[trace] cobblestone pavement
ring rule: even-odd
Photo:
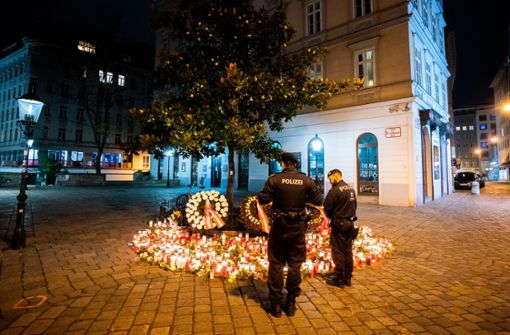
[[[27,247],[22,250],[10,250],[3,242],[0,261],[0,334],[321,334],[510,334],[510,184],[488,184],[479,197],[462,190],[420,208],[406,208],[369,205],[359,205],[359,222],[372,228],[374,232],[393,240],[397,247],[395,252],[378,265],[355,270],[352,287],[343,289],[327,286],[321,278],[306,279],[302,285],[304,293],[298,299],[298,311],[294,317],[273,318],[262,309],[261,304],[266,302],[267,288],[261,282],[232,284],[218,279],[204,280],[191,274],[168,272],[140,261],[128,247],[131,236],[158,212],[158,201],[183,191],[158,187],[37,188],[28,191],[33,207],[36,235],[27,237]],[[5,225],[18,192],[13,189],[0,189],[0,222]],[[38,307],[14,309],[15,304],[23,297],[46,296],[47,300]]]

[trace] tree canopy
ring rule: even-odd
[[[294,52],[287,52],[287,46],[296,32],[288,25],[284,7],[268,9],[255,8],[251,0],[200,0],[186,1],[171,1],[172,7],[158,8],[154,13],[154,24],[157,29],[168,34],[169,48],[161,51],[160,62],[156,72],[157,97],[150,108],[135,111],[143,121],[144,129],[140,137],[141,143],[146,147],[158,148],[173,147],[181,154],[197,157],[219,154],[229,149],[229,189],[233,184],[234,162],[232,153],[247,150],[252,152],[259,158],[267,161],[274,149],[267,131],[282,131],[284,123],[292,119],[305,105],[323,109],[333,94],[359,84],[351,80],[338,82],[322,78],[309,78],[310,67],[321,55],[322,51],[314,48],[305,49]]]

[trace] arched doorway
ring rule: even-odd
[[[310,140],[308,146],[308,156],[309,160],[308,169],[308,176],[314,180],[317,186],[322,193],[324,192],[324,144],[322,140],[316,135]]]
[[[429,128],[425,126],[422,130],[422,158],[423,180],[423,192],[424,202],[428,201],[433,200],[433,187],[432,164],[432,149]]]
[[[358,195],[379,196],[379,184],[378,161],[378,142],[376,136],[370,133],[365,133],[360,135],[357,142],[357,175]]]
[[[268,165],[268,175],[270,176],[276,173],[278,173],[282,171],[282,169],[278,161],[276,160],[271,160]],[[274,141],[272,145],[273,148],[283,149],[282,148],[281,144],[277,141]]]

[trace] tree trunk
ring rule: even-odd
[[[228,176],[227,191],[226,198],[230,209],[234,208],[233,207],[233,189],[234,185],[235,169],[234,152],[234,148],[230,145],[226,148],[228,148],[228,163],[229,167],[228,172]]]
[[[95,162],[96,174],[99,175],[101,174],[101,157],[103,153],[103,150],[98,148],[98,153],[96,157]]]

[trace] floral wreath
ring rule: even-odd
[[[202,191],[194,194],[187,202],[185,211],[187,220],[190,226],[195,229],[200,230],[206,229],[206,221],[204,216],[204,212],[208,201],[210,205],[210,210],[214,211],[222,218],[226,218],[228,214],[228,203],[225,196],[214,190]]]
[[[259,218],[257,207],[257,196],[247,196],[241,205],[241,210],[240,215],[242,220],[246,226],[248,230],[253,230],[258,232],[262,231],[262,224]],[[262,206],[265,212],[270,223],[272,222],[271,213],[271,206]]]
[[[240,212],[241,219],[245,224],[249,230],[254,230],[260,232],[262,231],[262,223],[259,217],[257,207],[257,196],[247,196],[244,200],[241,206],[241,214]],[[308,217],[307,224],[309,230],[319,230],[323,222],[323,217],[321,211],[317,208],[307,205],[306,210]],[[261,206],[266,214],[270,224],[271,224],[272,220],[271,213],[271,206]]]

